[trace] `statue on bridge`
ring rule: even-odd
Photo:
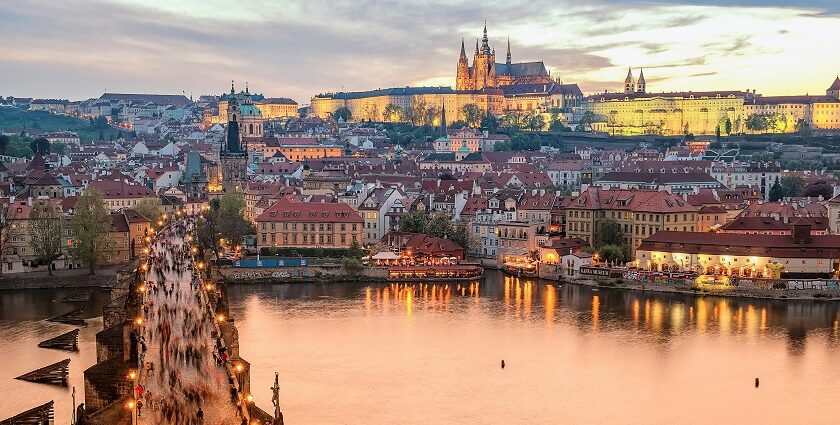
[[[280,409],[279,402],[279,373],[275,371],[275,377],[274,386],[270,388],[273,392],[272,401],[274,408],[274,418],[273,425],[283,425],[283,415]]]

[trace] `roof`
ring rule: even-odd
[[[505,96],[513,96],[529,94],[550,94],[569,95],[583,96],[582,92],[577,84],[562,84],[551,82],[547,83],[538,83],[516,84],[499,86]]]
[[[840,76],[837,76],[833,83],[832,84],[827,90],[828,91],[840,91]]]
[[[537,75],[544,76],[548,76],[547,69],[542,61],[538,61],[534,62],[512,63],[510,66],[505,63],[496,63],[495,65],[496,75],[527,76],[532,76]]]
[[[147,94],[135,94],[109,93],[105,92],[99,99],[101,100],[116,101],[139,102],[149,102],[161,105],[189,106],[192,102],[185,95],[169,95]]]
[[[89,187],[97,190],[101,192],[104,199],[123,198],[134,198],[157,197],[154,191],[143,185],[127,183],[123,181],[103,180],[90,182]]]
[[[363,223],[362,218],[348,204],[340,203],[301,202],[288,198],[282,198],[259,215],[256,219],[257,222],[293,222],[336,223]]]
[[[589,187],[568,205],[568,209],[605,210],[616,210],[640,212],[670,213],[687,212],[697,212],[700,208],[687,203],[682,197],[665,191],[649,190],[605,189],[594,187]]]
[[[792,223],[788,220],[771,217],[749,216],[740,216],[722,226],[721,230],[725,232],[746,231],[754,232],[771,231],[790,231]],[[796,224],[806,224],[812,226],[813,229],[826,231],[829,226],[828,219],[824,217],[798,217],[794,219]]]
[[[738,98],[738,97],[745,98],[749,95],[747,92],[737,91],[717,91],[695,92],[690,91],[686,92],[672,92],[650,93],[601,93],[588,96],[586,100],[603,101],[607,101],[614,100],[618,101],[628,99],[632,100],[637,99],[672,98],[725,98],[729,97]]]
[[[643,240],[637,250],[667,252],[677,252],[687,254],[729,255],[748,256],[766,256],[778,258],[840,258],[840,235],[816,235],[810,236],[810,243],[797,244],[791,235],[776,235],[725,233],[691,232],[660,231]]]
[[[667,172],[663,173],[659,172],[611,172],[604,175],[596,184],[600,184],[606,182],[622,182],[635,183],[658,184],[698,183],[708,183],[722,186],[717,180],[707,173],[701,172],[695,172],[675,173]]]

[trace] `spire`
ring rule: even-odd
[[[637,86],[636,91],[639,93],[645,93],[646,91],[646,85],[643,72],[643,69],[640,69],[640,75],[638,80],[637,81]]]
[[[508,36],[507,43],[506,63],[509,67],[510,66],[512,61],[511,58],[510,41]]]
[[[485,54],[489,54],[490,52],[489,42],[488,38],[487,33],[486,19],[484,22],[483,36],[482,38],[481,53]]]
[[[234,86],[234,82],[235,81],[231,80],[231,89],[230,93],[233,94],[235,93]]]
[[[637,90],[635,89],[637,88],[635,84],[634,78],[632,74],[632,68],[628,68],[628,72],[627,76],[625,80],[624,93],[632,93]]]
[[[479,53],[479,41],[480,40],[476,39],[475,50],[475,55],[478,55]]]
[[[643,69],[640,69],[640,75],[638,81],[639,83],[643,84],[645,83],[645,79],[643,73]]]
[[[464,39],[462,36],[462,41],[460,55],[460,59],[466,61],[465,47],[464,43]]]
[[[628,68],[628,71],[627,76],[625,80],[625,83],[629,83],[633,81],[632,70],[632,68]]]
[[[245,93],[248,94],[249,94],[248,82],[246,80],[246,84]]]
[[[441,138],[446,138],[448,137],[447,132],[447,128],[445,110],[445,104],[442,105],[441,114],[441,119],[440,126]]]

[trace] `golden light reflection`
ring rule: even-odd
[[[545,296],[543,301],[544,305],[545,313],[546,323],[550,325],[553,323],[555,314],[556,302],[556,290],[554,286],[550,284],[545,286]]]
[[[531,313],[532,295],[533,287],[533,283],[529,281],[524,284],[523,300],[524,308],[524,313],[525,317],[530,317]]]
[[[719,324],[720,330],[723,335],[729,335],[732,330],[732,324],[733,314],[729,304],[729,300],[722,299],[719,303],[717,308],[719,312]]]
[[[652,319],[651,323],[654,331],[658,333],[662,330],[665,312],[664,311],[664,304],[658,300],[653,302],[652,307]]]
[[[371,298],[372,288],[369,286],[365,288],[365,307],[366,315],[369,316],[371,315],[372,305],[372,296]]]
[[[708,307],[705,299],[702,298],[697,301],[697,327],[700,332],[705,332],[707,327]]]
[[[683,304],[676,304],[671,309],[671,322],[672,334],[679,334],[681,331],[684,323],[685,317],[685,312]]]
[[[597,330],[599,325],[599,317],[600,299],[598,295],[594,295],[592,298],[592,326],[593,330]]]
[[[640,303],[639,299],[635,299],[633,303],[632,310],[632,317],[633,327],[637,329],[639,325],[640,313]]]

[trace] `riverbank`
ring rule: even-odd
[[[647,292],[668,293],[701,296],[708,296],[777,300],[840,301],[840,292],[820,290],[800,290],[796,291],[784,290],[770,290],[753,287],[728,286],[707,290],[684,284],[668,284],[645,282],[636,282],[623,279],[566,279],[558,281],[558,283],[569,283],[596,288],[620,289]]]
[[[96,270],[96,275],[90,276],[87,269],[55,270],[53,275],[49,275],[46,271],[42,271],[12,274],[6,274],[0,277],[0,290],[15,289],[45,289],[68,288],[112,288],[117,282],[116,276],[122,266],[112,266]]]

